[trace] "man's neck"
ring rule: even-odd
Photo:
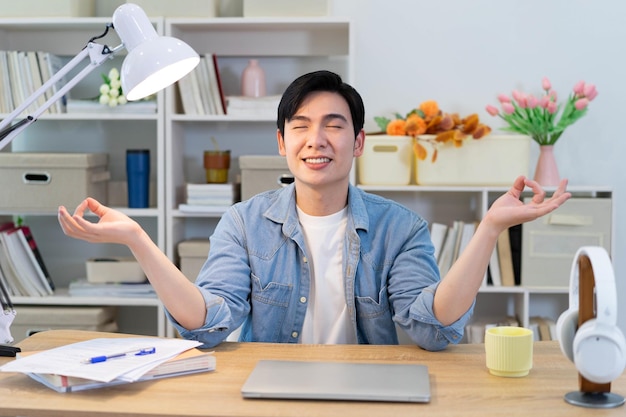
[[[343,209],[347,205],[348,197],[348,184],[346,183],[345,187],[340,187],[336,186],[324,188],[312,187],[301,184],[296,184],[296,205],[305,213],[312,216],[324,216],[336,213]]]

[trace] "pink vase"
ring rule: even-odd
[[[248,97],[262,97],[266,95],[266,91],[265,74],[263,68],[261,67],[256,59],[250,59],[247,67],[243,70],[241,80],[242,95]]]
[[[534,176],[534,180],[543,186],[559,186],[560,178],[553,150],[553,145],[544,145],[540,147],[540,152]]]

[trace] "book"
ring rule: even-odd
[[[7,263],[7,270],[12,271],[16,287],[19,291],[20,295],[27,296],[37,297],[51,294],[45,286],[43,285],[31,260],[28,253],[21,242],[16,228],[12,228],[0,231],[0,238],[3,248],[3,261]]]
[[[41,254],[31,230],[29,226],[21,225],[19,228],[21,229],[28,244],[39,266],[51,289],[54,290],[55,286],[50,275],[42,255]]]
[[[521,224],[514,226],[509,228],[509,235],[511,250],[513,268],[515,281],[515,285],[521,285],[521,268],[522,246],[522,226]]]
[[[164,378],[174,377],[196,373],[214,371],[216,368],[216,359],[212,352],[201,351],[195,347],[184,352],[153,368],[133,382],[139,382]],[[57,374],[43,373],[26,373],[29,377],[58,392],[74,392],[130,383],[132,382],[124,379],[116,379],[110,382],[104,382],[85,378],[75,377]],[[21,357],[37,352],[23,352],[18,355]]]
[[[156,298],[156,292],[150,283],[94,283],[88,282],[85,278],[70,282],[68,292],[70,296],[91,297],[119,297]]]
[[[433,222],[431,225],[431,231],[430,229],[431,238],[434,248],[434,258],[438,261],[441,250],[445,241],[446,235],[448,231],[448,225],[441,223]]]
[[[217,54],[211,54],[213,62],[213,66],[215,77],[215,81],[217,86],[217,90],[219,95],[219,101],[221,105],[222,112],[219,114],[226,114],[227,110],[227,106],[225,96],[223,89],[218,61]]]
[[[460,235],[461,226],[461,222],[457,221],[454,221],[446,236],[445,241],[440,254],[438,264],[440,272],[440,276],[443,278],[447,273],[452,265],[454,261],[454,253],[457,246],[457,241]]]
[[[492,252],[489,263],[488,268],[488,275],[491,280],[491,285],[498,287],[502,286],[502,282],[499,261],[498,251],[496,246]]]
[[[208,74],[209,86],[209,91],[211,95],[211,101],[213,104],[214,114],[219,115],[224,115],[225,113],[221,95],[220,90],[217,79],[217,75],[213,57],[214,54],[208,54],[203,58],[203,63],[206,68]]]
[[[500,269],[501,280],[503,286],[515,286],[515,277],[512,256],[509,233],[508,229],[502,232],[498,237],[497,242],[498,258]]]

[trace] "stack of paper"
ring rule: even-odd
[[[31,354],[22,353],[19,358],[0,367],[1,372],[21,372],[51,388],[61,392],[75,391],[147,380],[214,370],[216,365],[215,357],[210,353],[203,352],[195,348],[202,343],[196,341],[147,337],[134,338],[97,338]]]
[[[223,212],[229,207],[240,199],[239,194],[239,188],[238,184],[227,183],[221,184],[198,184],[188,183],[186,186],[186,204],[182,204],[178,207],[181,211],[192,212],[218,211]]]

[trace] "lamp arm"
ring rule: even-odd
[[[123,49],[123,44],[111,50],[105,45],[89,42],[85,48],[56,73],[39,88],[1,122],[0,123],[0,150],[12,142],[12,140],[31,124],[35,122],[48,108],[63,96],[97,67],[107,60],[112,58],[119,50]],[[11,127],[11,123],[18,117],[33,103],[49,89],[61,80],[82,61],[88,57],[90,58],[89,63],[77,74],[65,84],[59,88],[57,92],[42,105],[29,115]]]

